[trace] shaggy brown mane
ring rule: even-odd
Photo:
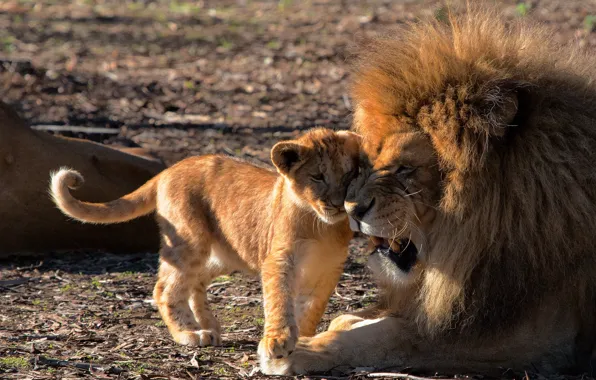
[[[462,16],[451,16],[449,23],[425,22],[366,41],[356,61],[353,78],[354,126],[362,134],[360,174],[349,185],[345,205],[354,227],[371,238],[377,247],[368,260],[372,274],[385,293],[379,305],[333,319],[328,330],[313,337],[300,339],[290,357],[261,362],[261,369],[268,374],[299,374],[331,370],[340,366],[386,368],[412,368],[422,373],[503,375],[503,370],[532,371],[547,375],[573,370],[588,371],[592,377],[596,362],[596,94],[594,61],[574,47],[557,46],[546,29],[520,21],[509,23],[492,10],[470,9]],[[400,258],[415,253],[415,265],[407,271],[398,265]],[[406,239],[408,249],[400,247]]]
[[[565,307],[576,308],[586,316],[593,317],[596,282],[596,139],[596,93],[594,60],[574,47],[557,45],[549,32],[542,27],[506,21],[493,11],[477,10],[451,19],[447,25],[439,22],[422,23],[369,40],[359,53],[354,69],[352,92],[356,107],[375,113],[394,116],[400,125],[419,130],[429,136],[436,151],[444,180],[439,208],[441,221],[428,238],[431,242],[428,267],[419,286],[419,308],[413,312],[426,330],[435,333],[455,326],[457,331],[497,331],[536,314],[541,302],[547,299],[565,300]],[[382,135],[395,125],[366,125],[366,134]],[[407,306],[393,300],[393,310]]]

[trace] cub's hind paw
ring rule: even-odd
[[[286,357],[294,350],[298,338],[297,327],[289,327],[278,332],[265,335],[259,344],[258,351],[259,356],[264,359],[278,359]]]
[[[221,345],[221,337],[219,333],[213,330],[209,330],[201,329],[203,330],[189,331],[181,331],[173,335],[174,340],[179,344],[184,345],[196,347],[217,346]]]

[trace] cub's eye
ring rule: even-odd
[[[324,175],[322,174],[318,174],[310,177],[312,181],[317,182],[323,182],[324,180]]]
[[[395,173],[402,176],[408,175],[414,172],[416,169],[415,167],[407,166],[403,165],[399,167],[398,168]]]

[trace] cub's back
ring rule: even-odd
[[[230,249],[241,255],[245,260],[254,259],[255,263],[247,263],[255,270],[257,265],[257,254],[267,246],[267,233],[273,217],[269,212],[275,184],[279,175],[275,170],[264,165],[254,164],[234,157],[219,155],[206,155],[186,159],[169,168],[171,181],[180,181],[173,186],[183,186],[182,193],[191,198],[185,201],[192,205],[194,217],[208,221],[210,232],[216,236],[220,244],[224,244],[224,249]],[[255,257],[244,257],[253,253]]]

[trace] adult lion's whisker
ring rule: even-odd
[[[412,193],[408,193],[405,195],[404,196],[404,197],[408,197],[418,194],[422,192],[422,189],[421,189],[417,191]]]

